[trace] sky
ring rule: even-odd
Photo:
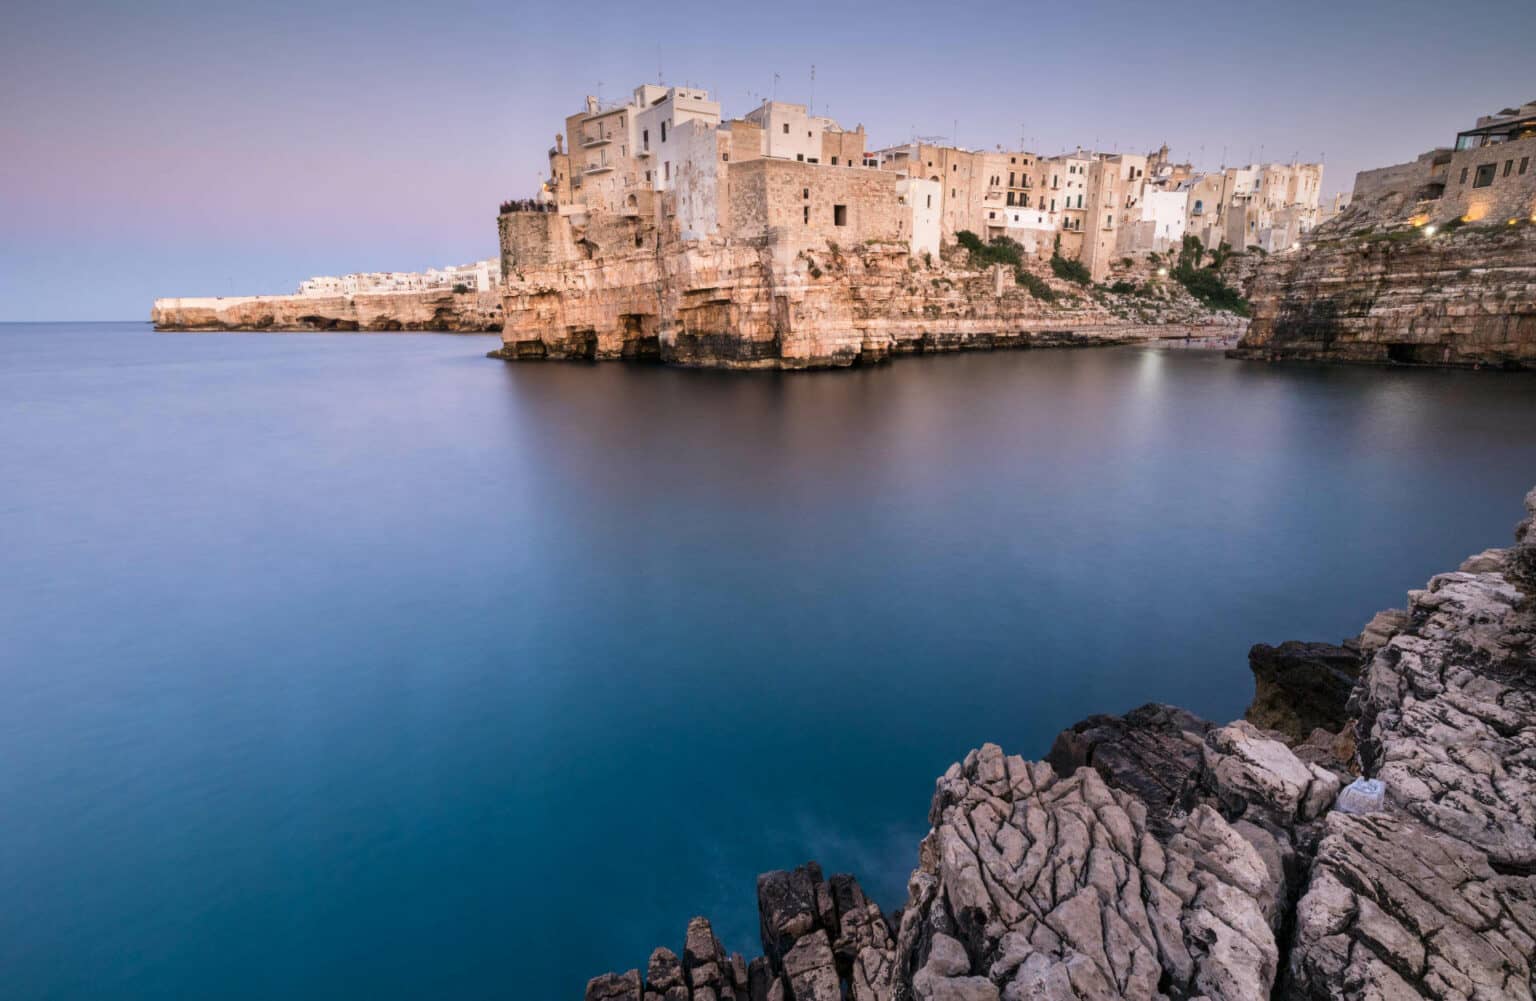
[[[494,256],[498,202],[535,192],[555,134],[588,93],[616,101],[643,81],[708,87],[731,117],[773,94],[867,129],[871,149],[935,135],[972,147],[1024,147],[1047,155],[1078,147],[1144,153],[1164,143],[1201,169],[1263,159],[1325,159],[1325,194],[1348,189],[1357,170],[1408,160],[1497,109],[1536,98],[1536,3],[1526,0],[1218,4],[886,2],[638,3],[346,3],[58,2],[8,5],[0,17],[0,321],[146,319],[155,296],[288,293],[311,274],[420,269]]]

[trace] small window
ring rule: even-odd
[[[1521,158],[1519,165],[1518,172],[1519,175],[1524,175],[1527,171],[1529,163],[1530,157],[1526,156]]]
[[[802,162],[805,160],[804,154],[797,154],[796,159]]]
[[[1511,174],[1514,162],[1512,159],[1506,161],[1504,165],[1503,176],[1507,177]]]
[[[803,208],[803,223],[808,225],[810,221],[810,209],[808,205]]]
[[[834,205],[833,209],[834,221],[834,226],[846,226],[847,222],[847,210],[845,205]]]
[[[831,165],[839,165],[839,160],[837,156],[833,156],[831,159]]]
[[[783,123],[783,133],[788,135],[790,128],[789,123]]]
[[[1467,182],[1468,174],[1468,168],[1463,167],[1460,173],[1459,183],[1463,185]]]
[[[926,207],[931,208],[932,206],[932,196],[928,195],[926,198]]]
[[[1496,173],[1496,164],[1484,164],[1477,167],[1473,183],[1473,188],[1485,187],[1492,184]]]
[[[723,162],[729,162],[729,153],[722,153],[721,158]]]
[[[670,161],[666,161],[664,164],[664,180],[670,180]]]
[[[642,137],[643,149],[648,150],[649,148],[649,135],[648,130],[642,130]]]
[[[809,188],[802,188],[802,198],[808,200],[809,198]]]
[[[660,137],[662,142],[667,142],[667,124],[664,120],[660,125]]]

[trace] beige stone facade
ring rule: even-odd
[[[1455,220],[1473,224],[1520,223],[1536,219],[1536,101],[1479,118],[1473,128],[1458,134],[1454,147],[1432,149],[1410,162],[1358,173],[1348,207],[1338,215],[1350,224],[1444,224]]]

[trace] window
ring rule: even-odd
[[[1514,160],[1506,160],[1504,165],[1503,176],[1507,177],[1510,176],[1513,166]]]
[[[722,153],[721,156],[722,162],[729,162],[729,153]]]
[[[1531,157],[1527,156],[1521,158],[1519,165],[1518,172],[1519,175],[1524,175],[1527,171],[1530,158]]]
[[[803,188],[802,191],[803,191],[802,198],[808,200],[809,198],[809,188]]]
[[[1112,214],[1106,216],[1105,227],[1107,229],[1112,228]]]
[[[802,154],[797,154],[796,157],[797,161],[803,162],[805,159],[803,152]]]
[[[1460,173],[1459,183],[1463,185],[1466,183],[1468,176],[1468,168],[1463,167]]]
[[[1496,170],[1496,164],[1491,163],[1480,165],[1476,168],[1476,172],[1473,183],[1474,188],[1490,186],[1493,182]]]
[[[783,134],[789,134],[790,128],[789,123],[783,123]]]
[[[809,206],[805,206],[803,209],[803,223],[808,225],[810,220],[809,218],[810,212]]]
[[[957,190],[952,188],[951,193],[951,197],[956,199],[957,195]]]
[[[932,206],[932,197],[933,196],[929,195],[925,198],[927,203],[926,207],[931,208]]]
[[[1077,208],[1082,208],[1083,204],[1083,195],[1079,194],[1077,197]]]
[[[845,205],[833,205],[834,226],[846,226],[847,222],[847,210]]]
[[[648,130],[642,130],[642,141],[644,150],[649,150],[649,135]]]
[[[831,159],[831,165],[839,165],[839,160],[837,156],[833,156]]]
[[[1006,193],[1006,204],[1010,206],[1015,205],[1015,197],[1014,192],[1010,191]]]
[[[664,164],[664,180],[670,180],[670,161],[666,161]]]
[[[1193,214],[1201,214],[1203,211],[1203,201],[1198,199],[1197,199],[1194,204]]]
[[[1008,187],[1015,187],[1015,172],[1010,172],[1009,176]]]
[[[660,138],[662,142],[667,142],[667,124],[664,120],[660,125]]]
[[[988,215],[989,219],[995,219],[996,217],[995,211],[989,211]]]
[[[645,179],[648,183],[652,180],[652,176],[651,171],[645,171]]]

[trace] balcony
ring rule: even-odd
[[[584,169],[583,175],[593,175],[611,172],[614,168],[612,164],[603,163],[589,166]]]
[[[581,148],[592,148],[609,144],[613,140],[603,136],[595,137],[583,137],[581,144]]]

